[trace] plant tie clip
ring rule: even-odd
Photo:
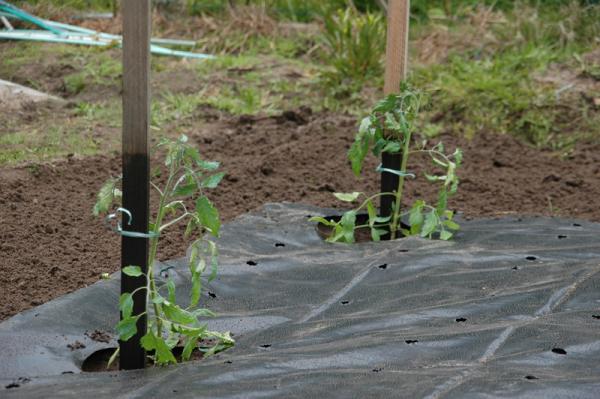
[[[377,172],[381,173],[385,172],[397,175],[397,176],[404,177],[416,178],[415,174],[411,173],[407,173],[403,171],[386,168],[383,168],[381,163],[376,169]]]
[[[110,222],[115,219],[119,220],[118,219],[120,213],[127,215],[127,225],[131,225],[132,221],[132,215],[130,211],[124,208],[118,207],[115,212],[106,216],[105,221],[108,227],[113,231],[121,235],[122,236],[134,238],[149,238],[149,239],[158,237],[161,234],[154,232],[144,233],[124,230],[119,222],[117,221],[116,227]]]

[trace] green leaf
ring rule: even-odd
[[[401,143],[394,141],[388,141],[381,151],[381,152],[390,153],[397,153],[401,151],[402,147]]]
[[[219,218],[219,214],[217,210],[209,200],[207,197],[203,196],[197,200],[196,205],[196,212],[198,219],[203,226],[208,229],[213,236],[218,237],[221,224]]]
[[[190,307],[193,307],[197,305],[199,301],[201,294],[201,275],[198,273],[194,272],[193,271],[191,281],[192,279],[192,287],[190,293]]]
[[[334,227],[337,223],[332,220],[328,220],[323,217],[319,216],[314,216],[308,219],[312,222],[317,222],[327,226]]]
[[[371,234],[372,240],[376,242],[380,241],[382,235],[388,234],[387,233],[387,231],[382,229],[372,228],[371,229]]]
[[[195,323],[196,319],[193,314],[183,309],[177,305],[166,300],[163,304],[163,311],[168,319],[173,322],[185,325]]]
[[[378,113],[376,112],[384,113],[389,112],[393,110],[397,107],[397,103],[399,98],[399,96],[395,94],[390,94],[383,99],[378,102],[373,109],[373,113]]]
[[[116,325],[116,331],[121,341],[127,341],[137,333],[137,328],[136,324],[139,316],[131,316],[123,319]]]
[[[182,360],[187,362],[190,358],[193,351],[196,347],[197,346],[198,338],[197,336],[192,336],[187,339],[182,354]]]
[[[144,275],[144,274],[139,266],[126,266],[126,267],[122,269],[122,273],[128,276],[133,277],[138,277]]]
[[[429,182],[431,182],[442,181],[446,179],[446,176],[442,176],[430,175],[426,173],[424,174],[426,178]]]
[[[439,192],[437,205],[436,207],[436,211],[438,216],[443,216],[445,211],[447,207],[447,200],[448,196],[447,192],[444,187]]]
[[[368,200],[367,203],[367,209],[369,220],[369,225],[372,229],[376,222],[377,214],[377,212],[374,205],[373,206],[372,200]]]
[[[175,284],[172,279],[169,279],[166,285],[167,286],[168,294],[168,300],[173,303],[176,301],[176,295],[175,290],[176,292]]]
[[[333,193],[334,196],[338,199],[342,201],[348,202],[352,202],[356,200],[360,195],[362,193],[358,192],[353,192],[351,193]]]
[[[438,224],[438,219],[437,215],[435,211],[431,211],[426,215],[423,227],[421,231],[421,237],[425,238],[426,237],[430,237],[436,229],[436,228]]]
[[[110,367],[114,362],[119,354],[120,350],[120,349],[118,346],[110,357],[107,364],[106,369],[108,370]]]
[[[423,200],[417,200],[413,205],[409,213],[409,223],[411,227],[412,231],[414,226],[415,229],[420,229],[420,227],[423,223],[424,219],[422,212],[423,208],[425,204]]]
[[[99,191],[97,195],[97,200],[93,208],[93,216],[99,216],[99,214],[108,212],[116,196],[121,193],[115,186],[117,179],[112,178],[106,181]]]
[[[178,186],[176,190],[173,192],[173,196],[177,196],[186,197],[194,194],[198,189],[198,185],[194,182],[187,184]]]
[[[446,241],[450,239],[453,235],[453,233],[449,231],[445,230],[442,230],[440,233],[440,239]]]
[[[199,160],[201,161],[197,161],[197,164],[202,170],[207,171],[213,171],[219,168],[220,164],[219,162],[213,161],[209,161]]]
[[[447,220],[443,222],[443,224],[444,226],[452,230],[458,230],[460,229],[460,225],[455,222],[450,220]]]
[[[215,174],[202,181],[201,186],[201,187],[206,188],[216,188],[221,181],[225,175],[225,172],[222,172]]]
[[[123,320],[128,318],[132,316],[131,315],[133,310],[134,301],[133,303],[132,293],[125,293],[120,296],[119,303],[119,308],[121,312]]]
[[[158,365],[165,364],[173,363],[173,364],[177,363],[176,359],[172,353],[170,348],[162,337],[158,337],[150,330],[141,340],[141,344],[144,349],[148,351],[155,350],[155,360]]]
[[[356,211],[349,211],[344,214],[340,222],[342,229],[345,242],[350,243],[354,242],[354,233],[356,218]]]

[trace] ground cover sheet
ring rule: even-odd
[[[291,204],[269,204],[253,214],[246,214],[225,225],[220,243],[221,252],[219,277],[207,286],[202,302],[220,315],[208,323],[212,329],[233,331],[236,347],[206,360],[170,367],[130,372],[80,373],[82,361],[94,351],[117,345],[113,337],[106,337],[116,322],[119,281],[103,281],[24,312],[0,323],[0,397],[131,398],[165,397],[250,398],[278,397],[487,398],[597,398],[600,387],[600,224],[556,218],[509,218],[462,221],[463,229],[452,242],[408,238],[392,242],[349,245],[323,243],[307,216],[331,214],[329,210]],[[185,298],[187,276],[185,258],[156,265],[161,270],[167,267],[178,286],[178,298]]]

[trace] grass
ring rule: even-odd
[[[424,90],[429,100],[423,116],[421,133],[428,137],[449,133],[470,136],[483,132],[516,135],[532,145],[565,151],[579,140],[600,137],[600,112],[591,99],[600,98],[600,93],[570,91],[565,84],[548,83],[543,78],[561,68],[574,72],[576,78],[597,81],[600,76],[600,64],[584,55],[600,43],[600,6],[582,6],[578,0],[558,2],[563,6],[536,8],[526,1],[516,3],[499,1],[496,8],[475,7],[470,0],[451,2],[453,8],[447,13],[444,0],[415,0],[412,4],[415,17],[411,26],[410,81]],[[154,81],[151,125],[155,133],[178,132],[203,123],[203,107],[211,107],[229,115],[252,114],[273,114],[307,105],[316,111],[329,110],[361,116],[381,95],[382,77],[375,74],[357,85],[354,79],[331,80],[331,55],[327,52],[319,15],[301,16],[302,2],[271,2],[269,8],[239,7],[234,11],[222,10],[200,18],[177,20],[187,30],[202,29],[196,50],[220,54],[216,60],[203,62],[183,61],[162,57],[152,57]],[[0,165],[50,159],[72,153],[84,155],[118,149],[118,130],[121,126],[120,93],[121,62],[119,49],[30,43],[3,44],[0,77],[69,98],[74,105],[62,114],[40,113],[26,120],[16,115],[8,115],[0,123]],[[80,9],[109,7],[90,0],[73,0]],[[381,59],[383,47],[372,51],[373,59]],[[307,25],[288,24],[304,20],[318,21]],[[184,85],[170,84],[171,79],[183,81]],[[288,7],[288,12],[277,11],[277,7]]]

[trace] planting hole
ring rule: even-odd
[[[567,235],[558,235],[557,238],[560,239],[564,239],[568,237]]]
[[[561,348],[556,347],[552,349],[552,352],[556,354],[565,355],[567,354],[566,350],[565,350]]]
[[[467,319],[462,317],[458,318],[456,318],[456,322],[458,323],[462,322],[466,322]]]
[[[405,343],[411,345],[409,344],[414,344],[420,342],[417,340],[405,340]]]
[[[383,270],[387,269],[388,264],[387,266],[387,264],[384,264],[380,265],[377,267]]]
[[[527,255],[526,260],[530,261],[534,261],[538,259],[536,256],[528,256]]]
[[[277,242],[276,244],[275,242],[275,247],[285,247],[285,244],[283,243]]]
[[[257,262],[253,261],[254,260],[250,260],[246,262],[247,265],[252,266],[257,266]]]
[[[525,376],[525,379],[530,380],[536,380],[539,378],[537,377],[532,375],[529,375]]]

